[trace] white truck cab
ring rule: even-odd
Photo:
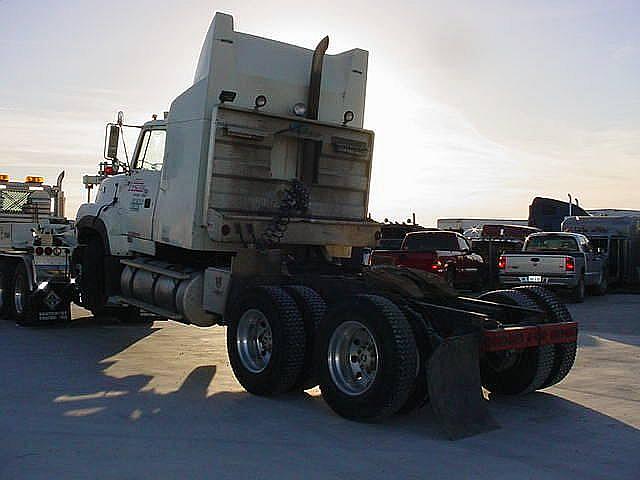
[[[151,271],[147,264],[154,263],[155,276],[186,269],[189,273],[166,275],[176,281],[174,286],[164,285],[174,298],[182,281],[196,282],[202,290],[206,267],[230,270],[234,258],[234,273],[257,268],[254,253],[275,244],[300,249],[321,249],[327,257],[350,257],[352,248],[373,245],[379,224],[368,220],[368,203],[374,133],[362,128],[368,53],[358,49],[327,56],[328,37],[323,40],[315,51],[235,31],[232,16],[217,13],[203,43],[193,85],[174,100],[164,120],[155,119],[142,125],[132,157],[125,167],[118,155],[119,133],[124,124],[120,115],[117,123],[109,125],[105,156],[114,166],[103,169],[104,177],[94,202],[80,206],[77,217],[78,237],[87,261],[79,262],[83,286],[92,291],[84,294],[88,306],[131,305],[177,318],[185,318],[175,298],[159,302],[154,296],[155,280],[142,288],[139,271]],[[202,293],[196,293],[199,323],[213,323],[213,317],[205,312]],[[88,257],[105,257],[99,265]],[[102,280],[87,280],[90,271]],[[239,261],[241,251],[252,260]],[[221,316],[222,311],[209,312]]]

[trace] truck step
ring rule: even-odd
[[[177,279],[178,280],[183,280],[190,279],[193,275],[190,273],[180,272],[149,263],[126,259],[120,260],[121,264],[129,266],[138,269],[143,270]]]
[[[128,305],[140,308],[141,309],[155,314],[162,317],[185,323],[183,315],[175,312],[170,311],[146,302],[131,298],[127,298],[120,296],[114,296],[109,298],[109,302]]]

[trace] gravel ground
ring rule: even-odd
[[[357,424],[340,418],[327,409],[316,388],[305,394],[272,399],[258,398],[245,393],[232,376],[226,354],[223,328],[200,329],[166,321],[146,326],[130,326],[98,322],[79,308],[71,325],[37,329],[20,328],[7,321],[0,322],[0,364],[2,368],[0,399],[0,480],[9,479],[248,478],[493,478],[575,478],[638,479],[640,470],[640,295],[612,295],[588,299],[584,304],[569,306],[581,326],[580,347],[575,368],[561,385],[522,398],[493,398],[489,408],[503,428],[456,442],[445,440],[429,407],[407,416],[397,416],[381,424]]]

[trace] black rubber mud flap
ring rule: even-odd
[[[445,338],[430,357],[426,372],[429,397],[431,405],[445,432],[451,440],[454,440],[497,429],[499,425],[490,414],[487,407],[487,401],[483,398],[479,364],[479,334],[475,333]]]

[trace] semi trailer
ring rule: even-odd
[[[426,272],[392,266],[369,267],[350,260],[351,250],[374,245],[381,225],[368,219],[368,206],[374,135],[363,127],[368,52],[358,49],[328,56],[328,36],[311,50],[236,31],[231,16],[215,14],[200,54],[193,85],[174,100],[167,114],[142,125],[131,159],[121,155],[123,116],[107,126],[105,157],[110,164],[92,202],[80,206],[76,219],[77,245],[71,260],[78,302],[96,315],[111,314],[125,321],[135,320],[141,310],[198,327],[227,326],[227,351],[235,377],[249,393],[271,396],[318,386],[333,411],[352,420],[370,421],[413,410],[429,401],[452,439],[496,427],[483,398],[482,386],[497,394],[523,394],[558,383],[570,371],[576,352],[577,325],[550,293],[536,287],[490,292],[477,299],[459,297],[443,280]]]

